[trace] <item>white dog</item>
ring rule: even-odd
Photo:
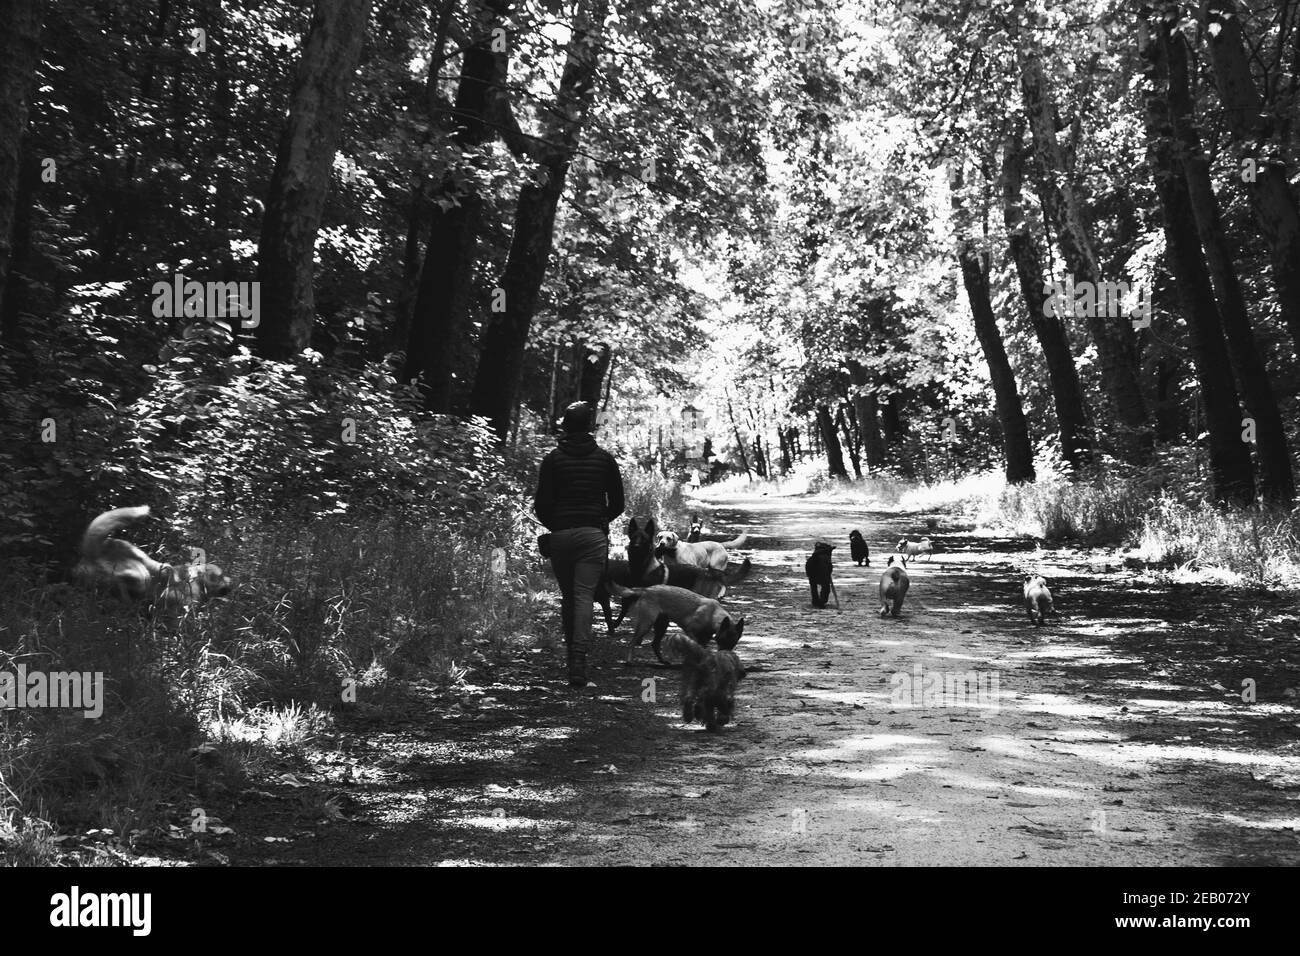
[[[729,559],[728,549],[740,547],[748,537],[743,534],[728,542],[701,541],[692,543],[682,541],[674,531],[659,531],[655,539],[655,555],[666,563],[673,563],[721,571],[726,569]]]
[[[931,540],[927,537],[916,543],[910,542],[905,538],[900,540],[896,549],[902,561],[905,567],[908,558],[923,553],[927,555],[927,560],[932,560],[933,552],[933,546]]]

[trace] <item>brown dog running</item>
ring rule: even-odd
[[[93,519],[83,536],[80,561],[74,570],[74,578],[83,585],[106,589],[122,598],[162,607],[183,608],[230,592],[230,582],[217,565],[208,563],[167,565],[154,560],[133,544],[110,536],[150,514],[149,506],[113,509]]]
[[[699,644],[715,640],[723,650],[732,650],[741,639],[745,622],[744,616],[734,620],[730,614],[718,601],[682,588],[664,585],[627,589],[611,581],[609,587],[611,594],[622,602],[625,610],[633,606],[634,633],[629,641],[625,662],[631,664],[635,648],[641,645],[647,635],[653,632],[653,649],[657,658],[662,662],[661,645],[669,623],[674,623]]]

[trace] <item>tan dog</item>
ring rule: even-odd
[[[676,533],[671,531],[659,531],[655,538],[655,555],[666,563],[673,563],[725,571],[729,560],[728,548],[740,547],[748,538],[743,534],[729,542],[700,541],[696,542],[683,542]]]
[[[231,584],[216,564],[190,564],[168,565],[155,561],[134,545],[110,536],[150,514],[148,505],[115,509],[100,515],[89,525],[82,539],[80,561],[74,571],[74,578],[84,585],[107,589],[123,598],[165,607],[185,607],[229,592]]]
[[[887,568],[881,577],[879,587],[881,608],[879,613],[881,617],[891,615],[898,617],[910,584],[910,579],[905,569],[899,564],[895,564],[896,558],[892,555],[887,562]]]
[[[653,648],[657,658],[663,661],[660,648],[669,623],[675,623],[690,637],[701,645],[715,639],[723,650],[731,650],[740,641],[744,626],[744,616],[733,620],[730,614],[718,601],[682,588],[665,585],[628,589],[611,580],[608,584],[611,594],[622,602],[625,610],[633,606],[634,632],[629,642],[626,661],[631,664],[635,648],[653,631]]]
[[[1040,575],[1032,575],[1026,574],[1023,589],[1025,605],[1030,621],[1040,627],[1045,621],[1045,615],[1050,614],[1055,616],[1053,598],[1045,578]]]

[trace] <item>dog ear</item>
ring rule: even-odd
[[[652,537],[658,533],[658,528],[653,516],[647,520],[646,529],[645,527],[646,533]]]

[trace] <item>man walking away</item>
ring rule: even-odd
[[[567,406],[561,424],[562,435],[557,446],[541,463],[534,511],[550,533],[550,560],[562,594],[561,614],[567,650],[569,685],[580,688],[587,685],[586,659],[591,640],[593,613],[593,594],[606,567],[609,545],[609,523],[625,511],[624,491],[620,471],[614,458],[598,445],[591,433],[595,426],[594,408],[584,401]]]

